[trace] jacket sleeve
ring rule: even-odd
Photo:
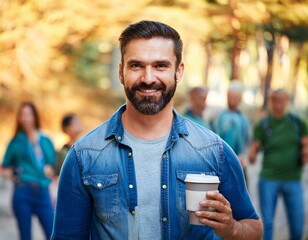
[[[15,157],[14,144],[12,140],[8,145],[5,153],[4,156],[2,163],[3,168],[4,167],[7,167],[14,166],[14,159]]]
[[[90,239],[89,234],[90,225],[92,213],[92,203],[90,195],[83,184],[74,147],[72,147],[67,156],[63,165],[60,176],[55,216],[54,227],[51,240],[73,240]]]
[[[260,219],[254,207],[248,192],[246,185],[242,168],[239,161],[234,153],[230,147],[225,143],[223,143],[224,152],[223,157],[223,163],[221,179],[221,183],[219,187],[219,190],[230,203],[234,219],[238,220],[247,219]]]

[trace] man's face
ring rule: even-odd
[[[272,114],[276,117],[280,117],[284,116],[285,113],[287,109],[288,105],[288,95],[285,93],[275,93],[271,95],[270,101]]]
[[[233,110],[237,110],[239,105],[240,105],[242,97],[242,94],[241,93],[232,91],[228,91],[227,96],[228,105],[229,109],[235,111]]]
[[[141,113],[147,115],[153,115],[158,113],[169,104],[175,92],[177,84],[181,77],[183,72],[183,63],[176,70],[176,57],[174,53],[174,45],[172,40],[160,38],[152,38],[150,39],[134,39],[127,44],[122,63],[119,68],[119,78],[124,87],[128,102],[127,104],[131,104]]]
[[[81,132],[82,132],[83,128],[83,127],[78,117],[74,116],[72,120],[68,127],[66,128],[65,133],[72,139],[76,139]]]
[[[196,113],[200,115],[202,115],[202,114],[206,107],[206,103],[207,93],[205,92],[197,92],[193,94],[192,93],[190,97],[191,99],[191,104],[192,110]]]

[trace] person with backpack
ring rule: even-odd
[[[230,146],[237,156],[240,162],[243,169],[246,182],[247,187],[248,185],[248,180],[245,160],[246,160],[248,150],[251,139],[251,129],[250,122],[247,116],[241,111],[240,106],[242,101],[242,97],[244,90],[244,86],[240,80],[233,79],[230,83],[228,87],[227,94],[227,108],[223,110],[218,114],[217,118],[214,122],[214,131]]]
[[[259,180],[259,194],[260,208],[264,226],[264,240],[268,240],[273,239],[273,223],[277,201],[278,197],[283,197],[284,202],[289,224],[290,235],[290,239],[295,240],[299,240],[302,238],[304,225],[304,208],[303,189],[301,180],[303,165],[308,161],[304,149],[307,149],[307,127],[303,121],[295,115],[287,112],[289,97],[287,92],[282,89],[277,89],[270,94],[270,104],[271,110],[269,114],[256,123],[253,134],[253,141],[249,150],[249,160],[251,164],[255,163],[258,151],[263,149],[263,160]]]

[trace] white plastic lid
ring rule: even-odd
[[[187,174],[185,180],[185,182],[203,183],[220,183],[218,176],[209,175],[201,174]]]

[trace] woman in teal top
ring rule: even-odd
[[[17,125],[15,134],[8,146],[2,164],[2,173],[5,178],[11,179],[14,183],[14,190],[12,200],[12,206],[18,224],[20,240],[31,240],[31,218],[33,214],[36,214],[43,228],[46,238],[49,239],[52,231],[54,212],[48,188],[53,176],[56,154],[55,149],[50,139],[40,131],[40,125],[37,111],[34,105],[28,101],[20,105],[17,117]]]

